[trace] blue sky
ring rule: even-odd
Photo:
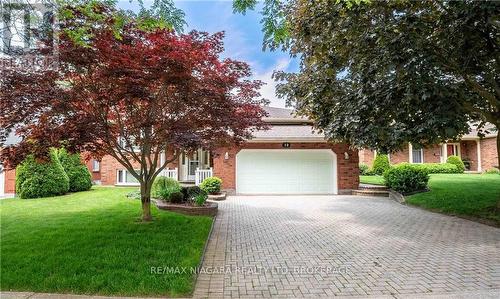
[[[232,7],[232,1],[185,1],[175,1],[177,7],[181,9],[185,12],[188,25],[186,32],[194,29],[211,33],[222,31],[226,33],[224,42],[225,46],[224,56],[243,61],[249,63],[253,72],[253,78],[260,80],[267,84],[261,88],[262,96],[270,100],[273,107],[285,107],[285,100],[275,97],[275,83],[271,77],[274,70],[284,70],[294,72],[298,70],[298,66],[297,61],[291,58],[288,53],[279,51],[272,52],[268,50],[264,52],[262,46],[263,35],[261,31],[260,16],[261,5],[258,6],[255,11],[250,11],[245,15],[237,14],[233,14]],[[128,0],[124,0],[119,3],[121,7],[129,9],[133,7]]]

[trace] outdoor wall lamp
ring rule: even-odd
[[[229,159],[229,155],[228,152],[225,152],[224,157],[225,160],[228,160]]]
[[[349,153],[348,152],[344,152],[344,158],[345,160],[349,160]]]

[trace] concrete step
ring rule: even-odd
[[[361,190],[374,190],[385,191],[389,189],[385,186],[381,185],[361,184],[360,184],[358,189]]]
[[[374,196],[385,197],[389,197],[389,192],[386,190],[371,190],[361,189],[359,190],[354,190],[352,191],[352,195],[365,196]]]

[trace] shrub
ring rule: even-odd
[[[185,187],[182,187],[181,193],[182,192],[184,197],[184,201],[189,201],[191,200],[197,195],[205,192],[198,186],[189,186]]]
[[[370,175],[370,171],[369,166],[363,163],[362,162],[359,166],[359,171],[360,175]]]
[[[39,162],[31,155],[26,158],[16,169],[16,192],[20,198],[36,198],[63,195],[69,191],[69,179],[60,162],[56,150],[51,150],[49,154],[49,161],[43,162]]]
[[[387,187],[398,192],[404,193],[408,193],[425,189],[429,180],[429,176],[426,170],[422,168],[418,167],[414,167],[409,164],[402,164],[391,168],[384,173],[384,177]]]
[[[180,203],[184,202],[184,197],[182,192],[178,191],[170,194],[168,201],[172,203]]]
[[[160,176],[156,178],[153,184],[151,193],[153,197],[157,197],[161,198],[165,200],[169,200],[170,194],[181,191],[181,187],[179,183],[174,179]]]
[[[490,169],[489,169],[484,173],[489,174],[500,174],[500,170],[496,168],[492,168]]]
[[[206,201],[208,197],[208,196],[205,192],[201,192],[203,193],[198,194],[193,198],[195,205],[199,206],[203,206]]]
[[[444,173],[460,173],[460,171],[457,167],[456,165],[449,163],[425,163],[421,164],[413,164],[415,168],[416,167],[421,167],[421,168],[426,170],[429,174]]]
[[[90,190],[92,186],[92,182],[91,175],[86,165],[82,164],[81,158],[79,154],[70,154],[63,148],[58,150],[58,157],[64,170],[68,176],[69,180],[69,192],[76,192]]]
[[[429,163],[417,164],[401,163],[393,166],[407,165],[411,167],[417,168],[425,170],[428,174],[445,173],[459,173],[459,171],[456,165],[448,163]]]
[[[373,163],[373,168],[372,170],[374,174],[378,175],[382,175],[386,170],[390,169],[390,166],[388,156],[385,154],[377,154],[377,155]]]
[[[465,169],[465,166],[463,162],[460,157],[452,155],[448,157],[446,163],[455,164],[458,169],[460,173],[463,173]]]
[[[220,178],[216,177],[207,177],[200,185],[200,187],[201,189],[209,194],[216,194],[220,193],[222,181]]]

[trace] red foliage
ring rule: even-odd
[[[158,156],[160,152],[172,149],[177,152],[202,147],[209,149],[227,142],[240,142],[250,137],[252,129],[260,129],[264,127],[261,119],[265,113],[260,106],[258,90],[262,83],[244,79],[252,75],[249,66],[245,63],[228,59],[221,60],[223,33],[209,34],[194,31],[188,34],[179,35],[169,30],[145,31],[130,23],[122,29],[119,36],[108,26],[93,29],[92,37],[87,46],[79,45],[63,34],[59,46],[60,68],[54,71],[21,71],[17,69],[4,70],[0,80],[0,139],[5,138],[8,131],[13,129],[22,140],[19,144],[3,148],[1,158],[7,167],[14,167],[30,153],[42,158],[49,148],[63,145],[71,152],[87,152],[98,158],[108,154],[114,156],[127,168],[131,168],[130,161],[135,160],[142,164],[141,177],[148,181],[160,167]],[[119,138],[123,138],[125,145],[118,143]],[[132,150],[134,145],[141,150]],[[166,162],[176,158],[171,156]],[[67,27],[75,26],[68,23]]]

